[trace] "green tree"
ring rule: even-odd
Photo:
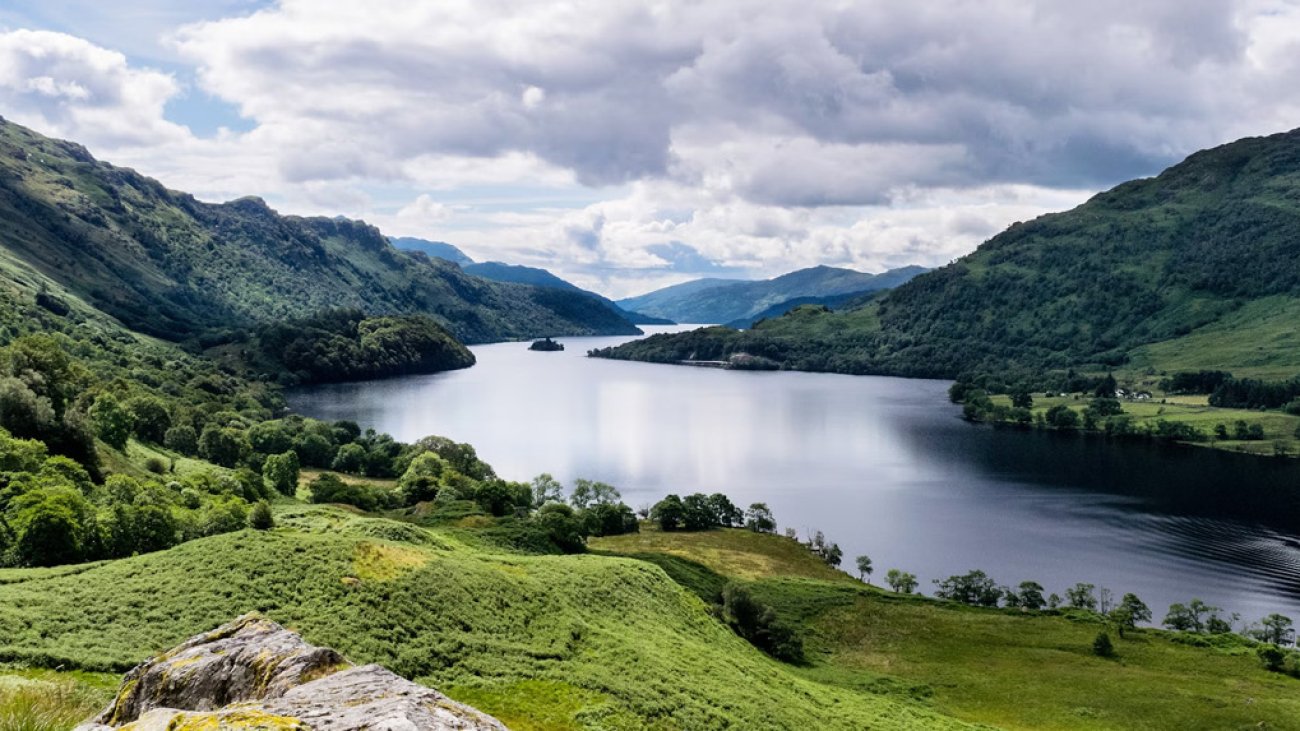
[[[157,505],[144,505],[137,508],[135,519],[135,535],[136,551],[144,553],[167,549],[177,543],[177,523],[168,508]]]
[[[542,473],[533,479],[531,485],[533,493],[533,505],[538,508],[549,502],[564,502],[564,485],[548,473]]]
[[[251,447],[256,452],[263,454],[280,454],[293,448],[293,437],[282,421],[269,421],[253,425],[247,432]]]
[[[911,594],[916,588],[918,584],[916,576],[911,573],[902,571],[898,569],[889,569],[886,575],[886,582],[890,587],[892,591],[904,594]]]
[[[562,503],[548,502],[536,511],[533,519],[546,533],[550,541],[562,551],[566,553],[580,553],[586,550],[586,535],[582,520],[570,506]]]
[[[194,428],[185,424],[179,424],[171,427],[165,432],[163,443],[166,448],[188,456],[194,456],[198,454],[198,435]]]
[[[653,506],[651,512],[651,520],[658,524],[663,531],[672,531],[680,529],[683,525],[685,517],[685,508],[683,502],[679,496],[670,494]]]
[[[1124,593],[1116,609],[1126,610],[1128,618],[1127,626],[1131,628],[1140,622],[1149,622],[1152,618],[1152,612],[1134,593]]]
[[[616,504],[620,498],[619,491],[613,486],[603,482],[578,479],[574,482],[574,487],[570,496],[570,504],[576,510],[581,511],[598,504]]]
[[[869,582],[868,578],[873,571],[873,566],[872,561],[869,556],[863,555],[856,556],[856,565],[859,572],[860,580]]]
[[[1066,590],[1066,599],[1069,607],[1073,608],[1090,610],[1095,611],[1097,607],[1097,599],[1095,595],[1095,585],[1088,583],[1080,582]]]
[[[1281,645],[1287,642],[1292,635],[1293,621],[1288,617],[1275,612],[1261,620],[1263,631],[1261,637],[1263,641],[1276,645]]]
[[[258,501],[249,513],[248,520],[249,526],[256,530],[268,530],[274,527],[274,520],[270,506],[266,501]]]
[[[802,662],[804,658],[802,642],[792,630],[778,620],[773,609],[755,599],[747,588],[731,581],[722,588],[720,614],[725,622],[740,636],[762,651],[779,660],[790,662]]]
[[[203,431],[199,439],[199,452],[202,457],[221,466],[235,467],[246,459],[251,448],[243,431],[232,427],[221,427],[211,423]]]
[[[766,503],[752,503],[746,513],[745,527],[752,531],[764,533],[772,533],[776,531],[777,525],[771,510]]]
[[[263,463],[262,475],[266,482],[279,493],[286,496],[293,496],[296,492],[300,475],[300,466],[297,453],[287,449],[284,453],[269,455]]]
[[[706,530],[716,526],[716,517],[708,497],[701,493],[694,493],[687,496],[682,500],[683,510],[683,526],[685,530],[692,531]]]
[[[165,402],[157,396],[135,396],[125,403],[125,407],[129,413],[135,435],[142,441],[153,444],[164,444],[166,433],[171,426],[172,420],[170,412]]]
[[[733,504],[727,496],[721,493],[713,493],[706,498],[707,505],[712,514],[712,524],[721,527],[732,527],[742,524],[744,520],[744,513]]]
[[[1019,607],[1032,611],[1037,611],[1042,609],[1046,604],[1046,599],[1044,598],[1042,585],[1034,581],[1024,581],[1019,584],[1016,594],[1016,602]]]
[[[339,448],[331,465],[332,470],[349,474],[361,474],[365,467],[367,456],[367,451],[364,446],[356,443],[350,443]]]
[[[600,536],[620,535],[639,531],[639,524],[635,514],[630,507],[622,503],[615,504],[599,503],[593,505],[582,513],[582,517],[587,535]]]
[[[1273,645],[1266,645],[1257,648],[1256,652],[1258,657],[1266,670],[1273,672],[1280,672],[1283,668],[1286,655],[1282,650]]]
[[[935,597],[977,606],[996,607],[1001,597],[1001,591],[993,580],[980,570],[973,570],[964,575],[953,575],[944,580],[934,580],[936,586]]]
[[[298,454],[302,465],[321,468],[329,468],[333,462],[337,448],[334,443],[322,435],[315,433],[304,433],[297,438],[294,443],[294,451]]]
[[[1058,404],[1050,408],[1047,412],[1045,416],[1046,423],[1054,428],[1066,430],[1077,428],[1079,424],[1079,415],[1067,406],[1062,404]]]
[[[449,464],[435,452],[424,452],[413,458],[399,480],[398,485],[403,492],[405,504],[411,505],[436,499],[444,479],[451,470]]]
[[[107,444],[119,450],[124,449],[132,431],[131,415],[112,393],[103,393],[96,399],[89,412],[92,426],[97,436]]]
[[[1011,403],[1014,408],[1025,409],[1031,409],[1033,405],[1033,399],[1031,394],[1026,388],[1020,388],[1011,394]]]
[[[13,549],[19,564],[30,566],[50,566],[77,563],[87,558],[85,551],[87,534],[92,527],[93,513],[91,506],[78,490],[68,487],[51,487],[28,492],[16,498],[10,507],[11,525],[14,534]]]

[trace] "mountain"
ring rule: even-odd
[[[866,292],[852,292],[838,295],[824,296],[810,296],[798,297],[778,303],[755,314],[725,323],[724,327],[736,329],[750,329],[757,322],[781,316],[800,306],[815,305],[830,309],[838,309],[858,307],[875,297],[877,292],[868,291]]]
[[[1131,181],[1099,194],[1077,208],[1014,225],[950,265],[917,277],[866,306],[840,313],[798,310],[741,334],[721,329],[635,343],[608,355],[645,360],[715,359],[736,351],[760,354],[790,368],[950,378],[974,372],[1034,380],[1073,369],[1096,373],[1120,368],[1136,375],[1171,370],[1219,369],[1259,378],[1285,378],[1300,372],[1300,344],[1294,339],[1294,324],[1300,313],[1300,130],[1265,137],[1249,138],[1196,153],[1155,177]]]
[[[370,314],[430,314],[462,340],[473,342],[564,334],[636,334],[638,330],[613,309],[573,292],[495,282],[467,275],[454,263],[396,249],[376,228],[358,220],[280,216],[259,199],[250,197],[220,204],[204,203],[130,170],[97,161],[80,145],[50,139],[0,119],[0,247],[15,263],[39,272],[132,329],[175,341],[221,329],[307,316],[332,308],[355,308]],[[14,268],[0,268],[0,276],[20,276]]]
[[[474,260],[452,244],[409,237],[390,237],[389,241],[394,247],[406,251],[419,251],[430,257],[450,261],[463,267],[473,264]]]
[[[644,295],[619,301],[619,306],[687,323],[718,323],[753,320],[783,303],[806,297],[819,298],[876,291],[895,287],[926,270],[921,267],[905,267],[877,275],[826,266],[818,266],[789,273],[773,279],[760,281],[702,280],[676,285]]]
[[[670,319],[655,317],[623,308],[613,301],[596,293],[582,289],[544,269],[496,262],[485,262],[467,265],[462,267],[467,273],[495,281],[516,283],[580,293],[592,297],[608,307],[615,310],[631,323],[637,325],[664,325],[675,324]]]

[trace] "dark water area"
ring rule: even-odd
[[[577,476],[611,482],[634,508],[673,493],[724,491],[739,505],[767,501],[782,527],[795,527],[801,536],[819,528],[843,547],[848,567],[859,553],[873,557],[878,584],[889,567],[912,571],[929,594],[932,580],[979,567],[1007,586],[1032,578],[1058,594],[1078,580],[1141,596],[1160,619],[1169,603],[1196,597],[1253,621],[1274,610],[1300,617],[1300,467],[1291,461],[1255,458],[1200,448],[1172,447],[968,424],[946,397],[948,382],[799,373],[739,372],[587,359],[584,352],[627,338],[566,338],[566,352],[532,352],[524,342],[474,347],[479,364],[465,371],[299,390],[289,400],[298,412],[324,419],[350,419],[407,441],[435,433],[471,443],[504,478],[524,480],[546,471],[569,484]]]

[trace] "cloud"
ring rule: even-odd
[[[1235,130],[1266,131],[1261,123],[1242,123],[1243,112],[1276,102],[1262,93],[1286,77],[1251,58],[1264,15],[1280,23],[1275,7],[1218,0],[1138,4],[1107,0],[1081,5],[1024,2],[844,3],[815,0],[785,0],[763,4],[670,2],[647,6],[589,0],[555,5],[528,2],[438,3],[378,0],[363,5],[284,0],[278,6],[243,17],[193,24],[175,34],[178,51],[198,65],[202,85],[262,124],[304,130],[283,156],[290,180],[399,175],[388,163],[422,155],[485,157],[522,153],[569,171],[582,184],[598,186],[657,178],[696,180],[736,167],[735,192],[751,200],[797,206],[876,204],[899,185],[985,185],[992,182],[1068,187],[1108,183],[1156,169]]]
[[[720,269],[762,277],[821,262],[874,270],[910,263],[942,264],[1013,221],[1076,204],[1100,187],[1156,172],[1195,149],[1294,126],[1300,114],[1294,79],[1300,71],[1300,5],[1284,0],[1040,3],[1024,0],[844,3],[833,0],[612,3],[599,0],[445,2],[284,0],[269,6],[221,0],[236,16],[191,23],[168,33],[163,57],[185,62],[164,72],[73,36],[31,31],[0,32],[0,101],[7,116],[86,143],[98,154],[212,199],[256,193],[291,213],[361,216],[393,233],[451,240],[489,258],[546,266],[612,292]],[[199,136],[167,120],[167,103],[186,93],[203,93],[236,110],[252,129]]]
[[[126,56],[68,35],[43,31],[17,30],[0,33],[0,106],[10,118],[79,141],[113,147],[154,145],[180,141],[189,133],[182,127],[166,121],[163,116],[164,104],[179,91],[179,86],[170,74],[128,66]]]

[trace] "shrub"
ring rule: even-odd
[[[1114,656],[1115,652],[1113,644],[1107,632],[1102,632],[1097,635],[1092,644],[1092,652],[1099,657],[1108,658]]]
[[[256,530],[267,530],[274,527],[274,519],[269,504],[264,501],[259,501],[253,507],[249,514],[248,521],[250,527]]]

